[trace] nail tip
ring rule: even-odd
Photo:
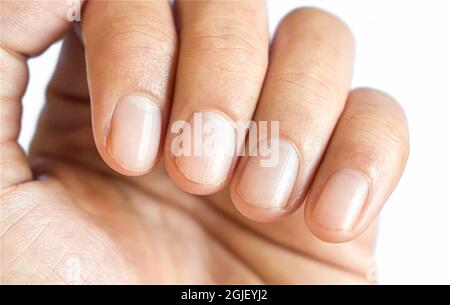
[[[227,179],[233,160],[236,143],[236,139],[234,127],[229,119],[220,113],[213,111],[206,111],[202,112],[196,112],[191,115],[185,125],[185,129],[189,127],[189,133],[183,132],[183,136],[190,136],[189,139],[183,137],[182,142],[187,141],[191,149],[187,152],[180,150],[175,153],[175,163],[182,174],[190,181],[198,184],[209,185],[218,185]],[[200,115],[201,139],[194,138],[198,133],[196,127]],[[204,142],[212,145],[211,150],[205,150]],[[199,153],[195,150],[200,143],[201,150]],[[205,134],[204,128],[209,132]]]

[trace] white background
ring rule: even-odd
[[[411,140],[410,158],[402,180],[388,202],[382,214],[376,257],[380,282],[385,284],[398,283],[450,283],[450,123],[450,2],[446,0],[382,0],[328,0],[301,1],[274,0],[268,2],[272,33],[281,17],[294,8],[305,5],[320,7],[332,12],[342,18],[353,30],[357,43],[357,55],[353,86],[370,86],[384,90],[398,99],[408,115]],[[26,148],[32,136],[36,120],[44,99],[43,94],[45,85],[52,72],[60,48],[56,44],[40,57],[30,60],[31,72],[30,84],[24,102],[25,108],[20,141]]]

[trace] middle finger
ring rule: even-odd
[[[256,156],[250,156],[241,160],[231,186],[231,195],[236,206],[244,215],[256,220],[269,220],[293,212],[305,198],[317,167],[344,106],[352,75],[353,43],[352,35],[346,26],[336,17],[317,9],[306,8],[297,10],[285,17],[278,29],[271,51],[270,65],[255,117],[255,122],[279,122],[279,134],[261,138]],[[270,142],[272,152],[277,152],[277,160],[272,159],[277,163],[264,165],[261,147],[268,144],[264,142]]]
[[[266,9],[264,1],[243,1],[238,7],[234,1],[177,1],[177,7],[180,29],[180,49],[173,105],[169,127],[179,120],[187,123],[183,125],[183,135],[187,135],[187,128],[190,127],[189,143],[183,143],[183,149],[188,144],[194,144],[182,154],[180,148],[174,144],[177,135],[168,130],[165,146],[165,159],[167,171],[176,184],[186,191],[197,194],[210,194],[226,186],[230,178],[237,157],[231,152],[239,150],[240,140],[233,125],[238,121],[243,122],[251,120],[265,74],[268,58],[268,35]],[[203,151],[203,146],[195,138],[200,129],[202,143],[217,143],[210,152]],[[201,146],[200,151],[193,151]],[[207,131],[207,124],[211,130]]]

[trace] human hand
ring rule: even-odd
[[[408,155],[408,136],[403,112],[392,98],[378,91],[367,89],[349,90],[352,70],[353,42],[349,30],[335,17],[316,9],[299,9],[287,16],[280,24],[269,54],[266,11],[263,2],[177,2],[177,31],[169,3],[153,1],[120,2],[92,1],[84,3],[82,29],[72,26],[65,19],[67,9],[66,1],[58,2],[2,2],[1,37],[2,50],[1,119],[1,192],[2,283],[283,283],[364,282],[371,267],[376,216],[400,177]],[[218,127],[206,138],[219,139],[223,150],[243,145],[229,126],[237,122],[279,122],[279,161],[275,167],[260,167],[260,157],[231,157],[218,150],[212,156],[176,157],[172,144],[176,135],[169,128],[177,121],[189,121],[192,113],[199,113]],[[27,80],[26,57],[41,52],[62,35],[66,35],[60,61],[48,89],[48,99],[27,158],[16,142],[20,124],[20,102]],[[157,162],[163,153],[165,163]]]

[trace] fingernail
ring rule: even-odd
[[[157,104],[147,97],[134,95],[130,95],[120,99],[117,104],[112,118],[109,149],[112,156],[124,169],[135,171],[143,171],[148,169],[154,162],[158,154],[161,131],[161,111]]]
[[[232,163],[236,146],[236,132],[232,123],[228,118],[218,112],[210,111],[194,113],[187,122],[187,126],[190,131],[189,135],[191,146],[191,150],[182,154],[177,154],[175,161],[180,170],[186,178],[196,183],[208,185],[216,185],[224,181],[228,176]],[[182,132],[186,132],[185,128]]]
[[[367,180],[357,171],[344,169],[337,172],[331,177],[325,185],[313,210],[313,216],[316,221],[324,227],[330,230],[341,231],[351,231],[355,225],[359,217],[368,195],[369,187]]]
[[[283,140],[279,140],[278,145],[278,160],[273,165],[263,166],[262,160],[263,158],[258,150],[257,156],[250,156],[246,165],[239,183],[239,192],[242,197],[247,203],[264,208],[278,209],[284,207],[287,203],[292,192],[298,173],[300,163],[298,153],[292,144]],[[272,144],[271,148],[277,149]]]

